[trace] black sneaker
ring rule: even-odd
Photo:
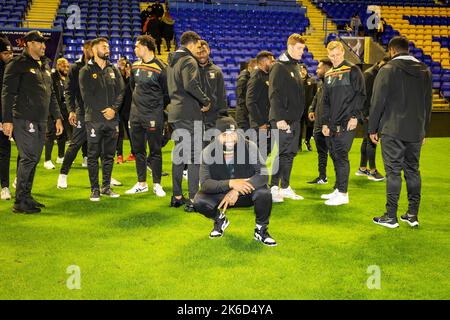
[[[186,200],[184,211],[190,213],[194,212],[196,211],[193,203],[189,198],[188,200]]]
[[[255,240],[260,242],[268,246],[277,246],[277,245],[276,241],[272,238],[268,232],[267,227],[262,227],[261,229],[255,228],[254,237]]]
[[[412,227],[418,227],[419,225],[418,217],[417,215],[413,215],[408,212],[406,214],[402,215],[400,219],[401,221],[406,222]]]
[[[399,226],[397,219],[398,218],[392,218],[385,214],[384,216],[378,217],[373,218],[373,222],[376,224],[392,229],[400,227]]]
[[[366,169],[367,170],[363,170],[359,169],[358,170],[355,174],[357,176],[362,176],[366,177],[370,175],[370,171]]]
[[[90,197],[90,201],[96,202],[100,201],[100,191],[99,189],[96,189],[92,190]]]
[[[41,209],[36,207],[29,202],[24,200],[25,201],[16,202],[13,206],[13,210],[11,210],[15,213],[26,214],[33,214],[40,213],[41,211]]]
[[[47,207],[43,204],[37,201],[32,197],[30,197],[27,201],[33,206],[39,208],[44,208]]]
[[[215,219],[214,223],[214,227],[212,231],[210,232],[210,236],[209,236],[211,239],[216,238],[222,237],[226,228],[228,227],[230,222],[229,221],[224,214],[221,213],[218,218]]]
[[[101,192],[101,196],[107,196],[113,198],[119,198],[120,196],[120,195],[116,193],[110,188],[103,188]]]
[[[327,184],[328,182],[327,178],[325,178],[327,177],[323,178],[318,177],[313,180],[306,183],[310,184]]]
[[[178,199],[174,196],[172,196],[171,199],[170,207],[174,207],[177,208],[183,206],[186,202],[186,200],[183,195],[181,198],[182,199]]]
[[[386,178],[384,176],[380,174],[376,169],[373,173],[369,172],[368,177],[369,180],[375,181],[379,182],[377,181],[382,181]]]
[[[307,151],[311,152],[313,150],[311,145],[309,141],[305,141],[304,143],[306,147]]]

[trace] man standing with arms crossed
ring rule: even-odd
[[[50,68],[45,57],[46,39],[39,31],[30,31],[24,36],[25,48],[23,54],[15,58],[7,65],[4,76],[2,95],[3,131],[6,136],[12,137],[13,135],[19,151],[20,160],[18,165],[16,195],[13,212],[31,214],[40,212],[45,205],[36,201],[31,194],[36,168],[43,150],[49,111],[55,120],[56,134],[61,135],[63,131],[61,116],[53,87]]]
[[[369,134],[373,143],[378,143],[378,134],[381,134],[382,146],[382,154],[385,166],[387,182],[386,187],[387,202],[386,207],[386,212],[383,216],[373,218],[373,223],[389,228],[398,228],[397,216],[398,204],[402,184],[401,171],[404,172],[407,188],[409,206],[407,211],[400,219],[413,227],[419,227],[418,215],[421,196],[421,178],[419,170],[419,163],[421,148],[430,122],[432,107],[432,80],[431,73],[428,67],[409,54],[409,41],[403,37],[395,37],[389,42],[388,49],[392,60],[385,65],[379,72],[375,80],[369,118]]]
[[[124,95],[124,85],[122,77],[118,69],[109,62],[109,44],[107,40],[103,38],[98,38],[92,41],[92,45],[94,57],[80,71],[80,80],[79,80],[81,96],[84,102],[86,115],[85,115],[88,146],[88,168],[91,187],[90,201],[100,201],[100,195],[118,198],[120,195],[111,190],[111,177],[114,161],[114,156],[116,148],[119,129],[118,126],[118,114]],[[102,165],[102,188],[100,191],[98,172],[99,174],[99,165],[98,160],[101,155]]]

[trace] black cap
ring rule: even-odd
[[[219,118],[216,122],[216,128],[221,132],[232,131],[236,131],[238,128],[238,126],[234,118],[230,117],[221,117],[223,118]]]
[[[0,52],[11,51],[13,51],[10,41],[5,37],[0,37]]]
[[[24,39],[25,43],[33,41],[40,42],[44,42],[48,40],[48,38],[45,38],[40,31],[34,30],[29,32],[24,36],[23,41]]]

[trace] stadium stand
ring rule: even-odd
[[[26,12],[30,5],[31,1],[27,0],[0,0],[0,27],[20,27],[21,25],[20,21],[22,21],[25,17]]]

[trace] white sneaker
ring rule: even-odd
[[[162,186],[159,184],[154,184],[153,188],[153,192],[157,195],[156,196],[160,197],[164,197],[166,196],[166,192],[164,191]]]
[[[56,163],[58,164],[62,164],[64,160],[64,157],[60,158],[61,157],[57,157]]]
[[[14,180],[12,185],[14,189],[16,189],[17,181],[17,176]]]
[[[113,178],[111,178],[111,185],[114,186],[122,186],[123,184],[119,181]]]
[[[0,199],[3,200],[11,200],[11,195],[10,191],[8,187],[6,187],[1,190],[1,194]]]
[[[337,206],[347,204],[349,203],[349,200],[348,193],[345,194],[338,192],[338,194],[334,197],[326,201],[325,204],[329,206]]]
[[[284,189],[280,188],[279,191],[281,197],[286,198],[294,200],[304,200],[304,197],[301,196],[295,193],[295,192],[289,185],[289,187]]]
[[[48,170],[49,170],[55,169],[55,167],[51,160],[47,161],[45,161],[44,164],[44,168]]]
[[[89,159],[86,157],[84,157],[82,161],[82,167],[87,167],[88,165],[87,160]]]
[[[188,171],[187,170],[183,170],[183,178],[186,180],[188,180]]]
[[[338,190],[339,189],[335,189],[332,193],[328,194],[323,194],[321,195],[321,199],[328,200],[334,198],[339,193]]]
[[[125,194],[135,194],[148,192],[148,185],[146,184],[145,186],[141,186],[139,182],[137,182],[133,187],[125,192]]]
[[[57,188],[60,189],[67,189],[68,185],[67,187],[67,175],[61,174],[58,177]]]
[[[283,197],[280,194],[280,190],[278,186],[272,186],[271,189],[272,198],[272,202],[276,203],[280,203],[284,201]]]

